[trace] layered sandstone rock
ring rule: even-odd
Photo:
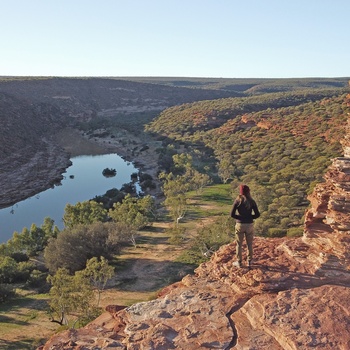
[[[317,186],[311,198],[312,207],[306,214],[304,237],[291,239],[285,238],[273,239],[255,238],[255,259],[252,269],[234,267],[235,243],[226,245],[216,252],[210,261],[197,268],[194,275],[188,275],[183,280],[164,289],[156,300],[136,304],[125,309],[109,307],[109,311],[83,329],[65,332],[53,337],[42,349],[127,349],[131,350],[152,349],[164,350],[173,349],[227,349],[292,350],[315,349],[350,349],[350,180],[349,136],[343,141],[344,157],[335,158],[325,177],[325,182]]]
[[[65,332],[53,337],[42,349],[217,349],[307,349],[311,348],[334,349],[350,349],[350,317],[349,289],[350,283],[350,235],[335,233],[331,234],[323,233],[323,237],[312,238],[304,237],[296,239],[269,239],[257,238],[255,243],[256,259],[252,269],[243,268],[239,269],[232,266],[235,248],[233,244],[222,247],[209,262],[201,265],[193,276],[187,276],[180,282],[166,288],[158,299],[149,302],[139,303],[123,310],[109,308],[110,313],[105,314],[83,329]]]
[[[339,157],[334,159],[325,176],[325,182],[317,185],[313,193],[309,198],[313,207],[306,213],[306,235],[310,236],[321,230],[322,231],[330,232],[350,233],[350,144],[350,118],[346,128],[347,132],[342,142],[344,153],[344,157]]]

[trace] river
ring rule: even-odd
[[[14,231],[21,232],[24,227],[30,227],[34,222],[37,226],[41,226],[45,217],[49,217],[54,220],[56,225],[61,229],[63,228],[63,223],[62,219],[65,207],[67,203],[74,205],[78,202],[86,201],[93,198],[97,195],[102,195],[108,190],[114,188],[120,189],[122,185],[131,181],[130,175],[138,171],[131,163],[124,161],[121,157],[116,154],[106,154],[108,155],[86,156],[82,156],[71,158],[72,165],[67,169],[61,184],[37,194],[10,207],[0,210],[0,243],[5,242],[12,237]],[[113,168],[117,170],[116,176],[112,177],[107,177],[103,176],[102,171],[106,168]]]

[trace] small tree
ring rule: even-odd
[[[114,272],[114,268],[108,264],[108,260],[103,257],[100,257],[100,261],[97,257],[95,257],[87,261],[85,269],[79,272],[80,273],[89,280],[92,285],[96,287],[98,294],[97,306],[99,306],[100,298],[101,293],[104,289],[108,280],[113,276]]]
[[[113,209],[109,211],[109,216],[116,222],[120,222],[125,223],[132,227],[136,230],[140,229],[150,224],[149,214],[152,210],[153,205],[154,202],[149,199],[150,197],[143,199],[139,199],[132,196],[128,194],[121,203],[116,203],[113,205]]]
[[[198,230],[197,234],[194,238],[191,245],[190,249],[182,255],[182,260],[188,263],[195,264],[199,264],[205,261],[217,250],[223,245],[228,243],[232,240],[231,236],[234,229],[232,218],[225,216],[223,216],[214,221],[212,224],[204,226]]]
[[[183,219],[187,211],[188,207],[187,198],[185,194],[177,194],[179,195],[168,197],[166,198],[165,203],[169,208],[171,214],[174,220],[174,224],[176,227],[179,223],[181,219]]]
[[[13,258],[6,256],[0,256],[0,283],[11,283],[15,278],[15,276],[17,272],[17,263]]]
[[[82,274],[70,275],[68,270],[63,268],[59,268],[54,276],[48,276],[48,281],[52,286],[49,293],[50,299],[49,304],[51,317],[51,321],[56,323],[74,328],[78,322],[85,322],[95,315],[96,317],[96,311],[93,307],[93,300],[94,296],[92,288],[87,278],[85,278]]]
[[[172,173],[166,174],[161,172],[160,179],[164,181],[163,184],[163,191],[166,196],[165,203],[169,208],[172,215],[174,222],[175,227],[184,216],[187,210],[187,201],[186,194],[190,189],[190,183],[184,175],[180,175],[176,176]]]
[[[209,175],[201,173],[195,170],[192,170],[190,174],[191,185],[192,189],[196,191],[196,193],[201,193],[201,192],[205,186],[209,185],[212,181]]]
[[[224,184],[226,184],[228,180],[233,178],[235,169],[233,163],[232,159],[231,159],[228,157],[223,157],[219,162],[217,168],[218,166],[218,174]]]
[[[66,204],[63,220],[65,227],[71,228],[77,225],[81,224],[85,225],[86,224],[91,224],[97,222],[103,222],[107,221],[107,211],[103,207],[103,205],[94,201],[87,201],[83,202],[78,202],[76,205]]]

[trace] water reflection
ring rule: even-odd
[[[17,203],[11,207],[0,210],[0,242],[6,242],[12,235],[14,231],[21,232],[24,226],[29,228],[33,222],[40,227],[43,222],[44,218],[48,216],[54,220],[56,225],[61,229],[63,228],[63,223],[62,219],[66,203],[73,204],[93,198],[97,195],[102,195],[108,190],[114,188],[120,189],[123,184],[129,183],[131,174],[138,171],[133,165],[125,161],[116,154],[107,154],[109,155],[89,156],[83,156],[72,158],[72,165],[68,168],[60,185],[51,188],[23,201]],[[111,168],[116,169],[116,176],[110,177],[105,177],[102,173],[104,168]]]

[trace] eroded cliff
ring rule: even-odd
[[[188,275],[179,282],[164,289],[156,300],[135,304],[125,309],[109,306],[104,314],[83,329],[66,331],[52,337],[42,349],[189,349],[240,349],[299,350],[312,348],[323,349],[350,349],[350,343],[350,249],[350,222],[349,218],[350,182],[350,123],[347,129],[348,133],[343,143],[344,156],[334,159],[325,177],[325,182],[317,186],[310,198],[313,207],[306,213],[304,236],[297,238],[268,239],[257,237],[255,241],[255,259],[252,269],[234,267],[235,243],[221,247],[210,260],[197,268],[194,275]]]

